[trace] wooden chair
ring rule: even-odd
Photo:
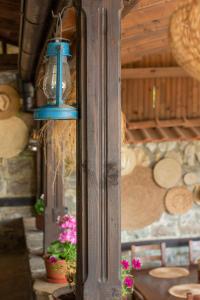
[[[135,290],[133,291],[133,295],[132,299],[135,300],[145,300],[143,296],[139,291]]]
[[[139,258],[140,258],[144,269],[145,267],[145,263],[156,263],[160,265],[161,266],[166,266],[165,255],[166,244],[164,242],[159,244],[144,245],[140,246],[132,245],[131,250],[131,254],[132,258],[138,257]],[[158,254],[151,253],[153,252],[158,252]]]
[[[189,260],[190,264],[197,264],[197,261],[196,261],[199,257],[200,259],[200,240],[196,241],[194,241],[190,240],[189,243]]]
[[[188,293],[187,296],[187,300],[200,300],[200,295],[193,295],[190,293]]]

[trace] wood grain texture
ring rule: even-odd
[[[51,137],[52,127],[47,128],[47,136],[48,136],[47,140],[46,149],[45,148],[46,153],[44,159],[45,163],[44,164],[44,170],[45,168],[44,175],[45,175],[44,182],[45,206],[45,219],[44,242],[44,247],[46,251],[51,242],[57,239],[58,235],[58,227],[56,223],[58,216],[64,215],[63,192],[63,174],[62,176],[63,167],[62,162],[59,168],[56,162],[55,156],[55,152],[52,145],[52,141]]]
[[[18,45],[18,39],[20,23],[20,8],[21,2],[20,0],[16,0],[12,1],[13,0],[4,1],[6,0],[1,0],[0,3],[0,40],[2,40],[9,43],[14,45]]]
[[[140,58],[145,54],[160,53],[169,49],[169,42],[168,33],[169,21],[172,14],[178,6],[180,4],[180,0],[143,0],[139,1],[135,1],[134,5],[129,12],[122,20],[122,37],[121,41],[122,55],[122,64],[126,64],[135,61]]]
[[[120,87],[120,72],[121,66],[119,57],[120,51],[119,43],[120,37],[120,12],[122,5],[122,0],[82,0],[82,7],[83,13],[81,26],[82,38],[78,44],[82,46],[77,55],[81,58],[79,66],[79,94],[81,114],[79,125],[78,161],[81,168],[78,175],[78,262],[79,265],[77,294],[78,299],[91,300],[95,299],[102,300],[121,299],[121,285],[119,276],[120,246],[120,143],[120,120],[121,110]],[[87,43],[85,43],[85,32],[87,36]]]

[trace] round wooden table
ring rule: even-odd
[[[190,283],[198,283],[197,276],[197,266],[189,266],[191,267],[186,267],[190,272],[189,276],[173,279],[166,279],[156,278],[149,275],[149,270],[144,270],[138,271],[134,273],[136,277],[135,280],[135,288],[144,296],[145,300],[173,300],[182,299],[173,296],[169,294],[168,289],[175,285]]]

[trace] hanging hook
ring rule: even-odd
[[[152,106],[154,110],[156,107],[157,94],[157,90],[155,85],[153,86],[152,95]]]
[[[73,7],[73,3],[74,1],[72,0],[70,1],[69,1],[68,5],[64,6],[61,11],[56,14],[52,11],[52,17],[57,19],[56,26],[56,30],[55,34],[57,37],[59,31],[59,37],[63,38],[62,37],[62,18],[64,14],[64,13],[68,8]]]

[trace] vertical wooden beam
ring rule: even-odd
[[[56,240],[58,237],[58,227],[56,224],[57,217],[64,214],[63,193],[63,165],[61,164],[58,169],[55,157],[55,152],[53,148],[52,141],[51,137],[52,127],[47,129],[47,139],[45,163],[45,200],[46,204],[45,211],[45,219],[44,242],[44,247],[45,251],[52,241]]]
[[[77,215],[78,223],[78,263],[77,286],[77,299],[92,300],[104,300],[121,299],[120,266],[120,230],[120,179],[121,119],[120,62],[120,16],[122,5],[122,0],[81,0],[82,13],[79,17],[79,30],[81,37],[79,42],[81,46],[77,55],[80,59],[79,64],[79,96],[81,115],[78,127],[78,179]]]

